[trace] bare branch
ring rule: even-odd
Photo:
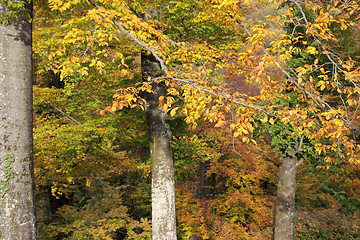
[[[81,125],[80,123],[69,115],[64,112],[58,108],[54,106],[50,103],[46,101],[43,101],[43,102],[51,107],[58,112],[64,116],[71,122],[75,125]]]

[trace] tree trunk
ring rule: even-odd
[[[205,179],[207,163],[205,162],[200,162],[200,169],[199,186],[200,184],[199,189],[199,195],[198,193],[199,198],[205,198],[206,193],[205,192]]]
[[[175,202],[175,185],[173,157],[171,146],[171,139],[172,137],[170,128],[168,124],[165,120],[165,114],[162,108],[158,108],[159,104],[159,96],[166,96],[166,89],[164,83],[152,83],[152,89],[155,93],[145,93],[146,104],[145,109],[150,142],[152,178],[152,239],[157,240],[176,240],[176,225]],[[142,52],[141,57],[143,80],[147,81],[148,77],[154,78],[161,75],[159,62],[152,56]]]
[[[297,170],[302,161],[302,159],[299,161],[295,154],[288,154],[288,156],[281,158],[279,170],[277,193],[276,207],[275,212],[275,221],[274,240],[292,240],[293,238],[294,217],[295,205],[296,176]]]
[[[10,22],[6,24],[0,24],[0,159],[0,239],[18,240],[31,239],[37,239],[35,208],[32,144],[32,53],[31,25],[30,20],[19,17],[17,21]],[[0,15],[8,10],[4,5],[0,5]],[[26,1],[26,11],[32,10],[30,4]]]

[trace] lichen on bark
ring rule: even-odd
[[[7,195],[10,182],[14,177],[14,169],[12,165],[15,161],[14,152],[18,138],[17,138],[11,147],[11,151],[4,156],[1,161],[3,162],[3,174],[2,179],[4,179],[0,181],[0,207],[2,206],[3,202],[3,200],[6,196]],[[0,209],[0,213],[2,213],[3,209]]]

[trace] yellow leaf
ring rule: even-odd
[[[225,5],[230,1],[228,0],[224,0],[220,5],[220,7],[224,6]]]
[[[275,122],[273,118],[270,118],[269,120],[270,124],[274,124],[274,122]]]
[[[226,124],[226,121],[221,120],[213,127],[220,127]]]
[[[87,178],[86,181],[86,185],[88,188],[91,184],[91,180]]]
[[[337,126],[341,126],[339,127],[343,126],[343,121],[339,119],[335,119],[334,122],[334,124]]]
[[[163,108],[166,113],[168,111],[168,107],[169,107],[166,103],[165,105],[164,103]],[[159,108],[161,108],[160,105]]]
[[[175,115],[178,108],[178,107],[174,108],[170,111],[170,116],[173,117]]]
[[[120,72],[122,76],[127,76],[125,75],[129,72],[128,71],[127,69],[122,69]]]
[[[259,120],[263,123],[266,123],[268,121],[268,117],[266,114],[265,117],[262,119]]]
[[[311,54],[315,54],[314,55],[318,53],[318,52],[315,47],[310,46],[307,48],[307,52]]]

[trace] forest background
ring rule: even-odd
[[[152,239],[151,211],[151,156],[146,118],[147,94],[154,94],[159,83],[166,86],[166,94],[158,97],[158,106],[166,115],[172,134],[171,142],[175,169],[175,190],[177,238],[184,239],[195,233],[206,239],[272,239],[274,235],[276,196],[286,180],[296,189],[294,215],[294,239],[359,239],[360,172],[358,151],[359,61],[359,8],[355,1],[344,2],[331,0],[274,2],[262,1],[79,1],[34,1],[33,36],[34,84],[34,159],[39,239]],[[143,59],[146,54],[154,56],[159,64],[157,76],[145,76]],[[289,169],[281,171],[288,164]]]

